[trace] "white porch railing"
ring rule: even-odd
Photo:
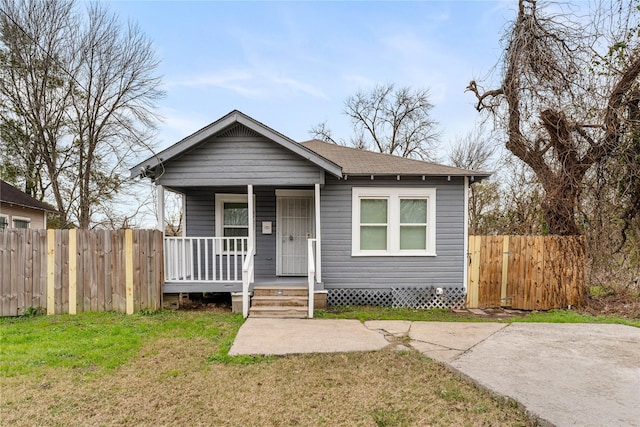
[[[314,250],[316,246],[316,239],[308,239],[308,318],[313,318],[314,307],[315,285],[315,280],[316,268],[314,256]]]
[[[249,309],[249,290],[250,284],[253,280],[254,268],[254,248],[252,247],[249,251],[242,266],[242,290],[243,312],[243,317],[246,318],[248,317]]]
[[[241,282],[243,264],[247,256],[248,246],[248,237],[165,237],[165,281],[186,283],[205,282]]]

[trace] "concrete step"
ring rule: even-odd
[[[254,296],[251,301],[252,307],[263,306],[308,306],[308,299],[306,295],[304,296]]]
[[[291,306],[287,307],[273,306],[261,306],[255,307],[251,306],[249,314],[250,317],[277,318],[306,318],[308,314],[308,307],[295,307]]]
[[[254,297],[255,296],[308,296],[308,287],[304,286],[293,286],[271,285],[262,285],[254,287],[253,292]]]

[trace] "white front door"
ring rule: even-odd
[[[313,192],[302,190],[282,190],[277,192],[276,207],[277,269],[277,275],[286,276],[307,276],[307,251],[308,247],[307,238],[314,238],[314,213]]]

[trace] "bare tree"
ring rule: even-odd
[[[346,145],[344,140],[334,140],[333,133],[326,121],[313,125],[309,132],[313,138],[338,145]]]
[[[460,168],[479,171],[488,171],[493,168],[496,163],[495,156],[499,147],[496,141],[496,136],[491,133],[486,132],[484,126],[480,125],[451,143],[448,156],[450,164]],[[497,182],[491,178],[478,183],[473,183],[469,190],[469,202],[468,206],[469,222],[469,233],[474,234],[489,234],[495,231],[500,207],[499,186]]]
[[[115,195],[129,184],[125,179],[128,164],[139,152],[149,150],[158,117],[155,111],[155,102],[163,94],[156,71],[158,64],[151,43],[135,24],[124,25],[106,7],[98,4],[88,4],[85,11],[79,11],[71,0],[27,0],[23,2],[0,0],[0,48],[1,106],[9,119],[0,124],[3,148],[13,144],[17,153],[24,153],[21,161],[26,165],[24,179],[27,188],[34,188],[37,180],[44,196],[53,198],[62,218],[60,226],[66,227],[74,223],[83,229],[95,224],[129,221],[117,212],[118,207],[113,203]]]
[[[115,15],[99,4],[89,4],[86,25],[81,34],[77,60],[74,68],[75,80],[80,87],[73,92],[72,101],[73,111],[71,121],[74,138],[73,146],[76,162],[78,202],[76,206],[78,222],[82,229],[90,226],[92,208],[111,200],[124,184],[122,179],[127,159],[137,156],[137,152],[147,149],[158,117],[154,110],[154,103],[162,94],[159,77],[155,74],[158,64],[151,43],[136,25],[130,23],[123,28]]]
[[[37,196],[37,188],[43,186],[41,173],[43,169],[50,178],[46,184],[62,217],[62,223],[66,226],[67,208],[58,179],[61,171],[68,165],[68,149],[62,141],[66,135],[67,113],[73,85],[61,64],[67,63],[73,55],[72,43],[76,25],[72,2],[64,0],[53,0],[46,2],[31,0],[22,1],[2,0],[0,4],[0,93],[2,105],[3,145],[12,155],[11,160],[18,161],[23,168],[24,189],[30,195]]]
[[[351,145],[357,148],[405,157],[419,158],[425,160],[433,160],[436,146],[439,136],[437,129],[437,124],[430,116],[430,112],[433,106],[429,101],[429,90],[413,90],[407,86],[396,90],[393,84],[376,85],[370,92],[359,91],[346,100],[344,114],[350,118],[354,130],[354,134],[351,139]],[[321,123],[312,128],[310,132],[315,138],[336,143],[326,123]]]
[[[503,124],[508,136],[506,146],[511,152],[530,167],[544,189],[542,208],[549,233],[565,235],[580,234],[580,227],[576,220],[576,208],[579,204],[585,176],[590,169],[610,156],[628,135],[629,123],[635,121],[640,99],[637,92],[640,69],[640,51],[637,41],[637,28],[628,17],[638,16],[634,3],[620,4],[618,8],[598,9],[596,19],[584,25],[568,13],[550,14],[534,0],[519,0],[518,15],[507,35],[500,86],[492,90],[485,90],[473,80],[468,88],[477,98],[477,110],[489,113]],[[611,52],[620,53],[622,48],[625,60],[616,64],[611,60]],[[597,72],[596,65],[605,68],[607,72]]]

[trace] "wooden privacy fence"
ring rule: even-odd
[[[7,229],[0,231],[0,316],[15,316],[23,314],[29,307],[42,308],[49,314],[72,314],[91,311],[116,311],[130,314],[142,310],[156,310],[162,307],[163,261],[163,237],[161,231],[149,230],[31,230]]]
[[[494,307],[503,306],[526,310],[545,310],[581,305],[584,298],[584,286],[585,244],[583,236],[469,236],[469,279],[467,297],[467,306],[471,308],[478,307]]]

